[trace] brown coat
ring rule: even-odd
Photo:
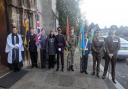
[[[98,54],[99,54],[103,53],[104,45],[104,38],[102,37],[94,37],[92,43],[92,52]]]
[[[120,40],[117,36],[113,37],[110,37],[110,36],[106,38],[105,41],[105,49],[107,53],[107,54],[111,53],[115,55],[117,55],[117,53],[120,48]]]

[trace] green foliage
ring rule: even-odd
[[[80,16],[80,11],[78,3],[78,1],[72,0],[57,0],[57,8],[59,16],[59,24],[64,30],[66,27],[66,19],[68,15],[69,19],[70,23],[69,21],[70,25],[71,26],[75,26],[76,17],[77,18],[81,17]]]

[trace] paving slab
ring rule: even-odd
[[[92,62],[90,58],[89,61],[88,66],[88,70],[89,74],[88,75],[84,74],[81,74],[79,71],[79,62],[80,54],[77,52],[76,51],[75,57],[75,61],[74,65],[75,71],[73,72],[66,71],[66,56],[65,59],[65,68],[64,72],[59,71],[57,72],[54,70],[57,68],[49,70],[47,69],[39,69],[35,68],[31,69],[25,69],[29,71],[29,73],[27,74],[21,79],[10,88],[11,89],[109,89],[105,81],[100,78],[95,77],[90,74],[92,69]]]

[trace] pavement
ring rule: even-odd
[[[41,69],[37,68],[29,69],[25,68],[27,69],[24,69],[30,71],[21,79],[14,84],[10,89],[115,89],[111,87],[110,87],[105,80],[104,80],[100,78],[95,77],[97,76],[93,76],[91,75],[92,67],[92,61],[91,59],[93,58],[89,58],[88,69],[88,73],[89,73],[88,75],[84,74],[81,74],[79,70],[80,70],[79,64],[80,60],[80,56],[78,51],[77,50],[75,56],[74,67],[75,71],[74,72],[70,72],[66,70],[66,67],[64,71],[64,72],[59,71],[57,72],[54,70],[57,68],[49,70],[47,69]],[[66,66],[66,56],[65,58],[65,68]],[[102,74],[102,70],[100,75],[101,76]],[[0,89],[2,89],[1,87]]]
[[[118,61],[116,65],[116,79],[121,83],[119,84],[123,84],[121,85],[126,89],[128,89],[128,65],[126,64],[126,60],[120,60],[122,61]]]
[[[5,66],[0,64],[0,77],[6,73],[9,72],[9,68]]]

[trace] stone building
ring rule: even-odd
[[[40,19],[41,27],[42,27],[46,30],[47,34],[50,30],[55,30],[58,26],[58,14],[56,8],[56,0],[37,0],[37,6],[38,12]]]
[[[58,22],[57,17],[58,17],[56,9],[56,0],[0,0],[0,42],[1,40],[2,44],[0,44],[0,66],[3,65],[7,65],[7,57],[4,51],[5,50],[6,38],[9,32],[10,34],[11,30],[11,25],[14,21],[16,24],[20,34],[22,34],[24,40],[26,32],[26,29],[30,30],[30,27],[32,27],[36,29],[37,25],[36,23],[39,19],[41,29],[42,27],[45,28],[45,29],[47,33],[51,30],[55,30],[57,28],[58,24]],[[28,24],[26,28],[24,25],[24,24],[25,20]],[[27,18],[27,22],[26,20]]]
[[[11,30],[11,28],[10,27],[13,22],[15,22],[18,28],[19,32],[20,33],[24,35],[25,27],[24,29],[23,21],[26,19],[28,19],[29,23],[28,21],[29,25],[29,27],[27,28],[34,27],[35,17],[37,12],[36,1],[37,0],[8,0],[7,3],[7,11],[9,12],[7,12],[9,19],[8,17],[8,21],[9,27],[7,28]]]
[[[7,17],[6,19],[7,16],[6,11],[7,13],[6,8],[6,4],[5,0],[0,0],[0,69],[2,69],[3,65],[7,65],[6,56],[5,51],[4,53],[6,41],[7,29]]]

